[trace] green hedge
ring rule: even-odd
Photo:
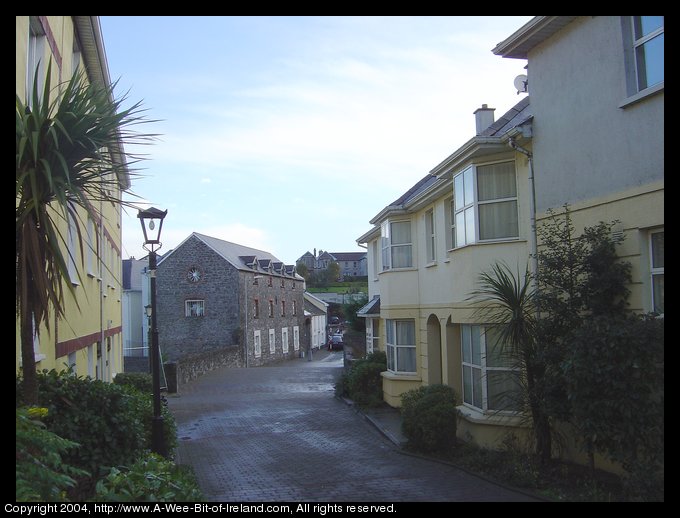
[[[455,392],[451,387],[439,384],[420,387],[402,394],[402,430],[408,441],[408,446],[419,451],[429,453],[449,451],[455,447],[456,443],[457,413]]]
[[[78,485],[69,490],[69,497],[82,500],[93,494],[96,480],[107,473],[111,467],[132,464],[151,446],[151,427],[153,407],[151,394],[143,394],[135,388],[75,376],[68,372],[51,370],[38,373],[39,405],[48,409],[44,422],[49,431],[67,440],[80,444],[79,448],[62,452],[63,462],[88,472],[90,476],[77,477]],[[163,404],[164,428],[168,451],[171,455],[177,443],[175,421],[167,406]],[[19,379],[17,383],[17,403],[21,402],[22,385]]]
[[[153,390],[152,377],[150,373],[134,372],[128,373],[118,373],[114,379],[114,383],[118,385],[129,386],[135,388],[141,392],[147,394],[152,394]]]

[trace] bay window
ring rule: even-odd
[[[454,214],[455,248],[481,241],[515,238],[519,237],[517,194],[514,161],[483,165],[471,166],[454,177]]]
[[[411,221],[400,221],[396,222],[384,221],[381,225],[382,270],[413,267],[412,256],[411,229]]]
[[[465,404],[482,411],[517,411],[521,409],[519,371],[515,361],[502,344],[498,326],[462,325],[461,330],[462,364],[463,376],[463,400]]]
[[[404,373],[416,373],[416,367],[415,320],[386,320],[386,342],[388,370],[393,372]]]

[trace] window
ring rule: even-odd
[[[270,354],[275,354],[275,330],[273,329],[269,329],[269,346]]]
[[[448,251],[454,248],[455,240],[455,227],[454,223],[455,219],[455,209],[454,202],[453,198],[449,198],[444,201],[445,213],[445,220],[446,242],[446,246]]]
[[[259,318],[259,301],[258,299],[254,299],[254,313],[253,317],[255,318]]]
[[[281,303],[281,316],[284,317],[286,316],[285,312],[286,306],[286,302],[282,300]]]
[[[255,330],[254,333],[254,354],[257,358],[261,357],[261,331],[259,330]]]
[[[388,370],[393,372],[408,373],[416,373],[416,367],[415,325],[415,320],[386,320],[387,344],[387,352]]]
[[[519,369],[513,366],[514,362],[504,350],[500,341],[498,326],[461,325],[462,364],[463,376],[463,399],[464,403],[483,411],[517,411],[520,407],[519,396],[520,392],[519,377]]]
[[[268,286],[271,287],[273,286],[273,279],[270,275],[268,278]]]
[[[185,317],[204,317],[204,300],[185,300]]]
[[[274,316],[274,304],[273,300],[270,299],[269,302],[269,309],[268,316],[271,318],[275,317]]]
[[[284,354],[289,352],[288,328],[287,327],[283,327],[281,332],[282,334],[282,344]]]
[[[515,178],[514,161],[480,166],[471,166],[454,177],[454,207],[455,247],[460,247],[480,241],[511,238],[518,237],[517,191]]]
[[[298,352],[300,344],[299,335],[299,326],[294,326],[293,328],[293,332],[294,350]]]
[[[87,224],[87,248],[86,252],[87,256],[87,274],[93,277],[97,275],[97,242],[96,227],[93,220],[88,217]]]
[[[428,210],[425,214],[426,240],[426,244],[427,262],[431,263],[435,261],[435,235],[434,218],[434,214],[433,210]]]
[[[79,280],[76,263],[75,255],[78,249],[76,241],[77,232],[76,223],[74,217],[69,210],[68,217],[68,227],[67,238],[68,248],[67,269],[70,280],[72,284],[77,285],[79,284]]]
[[[664,16],[659,16],[632,16],[635,61],[638,92],[647,88],[664,81]]]
[[[280,282],[280,284],[281,288],[285,288],[285,279],[282,278]]]
[[[382,260],[383,270],[412,267],[411,225],[410,221],[391,222],[385,221],[381,226]]]
[[[26,106],[33,107],[33,97],[34,85],[37,76],[37,82],[36,86],[37,90],[38,98],[41,98],[44,88],[46,74],[42,72],[46,70],[46,65],[44,57],[46,36],[41,23],[37,17],[31,16],[30,21],[26,78],[26,91],[27,95],[26,102]],[[37,69],[40,65],[40,70]]]
[[[297,301],[293,301],[293,316],[297,316]]]
[[[651,245],[651,265],[652,287],[652,292],[653,312],[660,314],[664,314],[664,230],[651,233],[650,237]]]

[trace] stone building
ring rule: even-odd
[[[207,363],[250,367],[298,356],[300,352],[304,322],[304,280],[296,274],[294,266],[285,265],[270,253],[196,233],[193,233],[159,262],[157,276],[157,295],[159,342],[165,362],[180,363],[192,358],[212,358]]]

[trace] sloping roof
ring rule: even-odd
[[[358,317],[376,316],[380,316],[380,296],[376,296],[356,312]]]
[[[526,96],[497,120],[481,133],[481,136],[501,136],[510,130],[530,119],[533,116],[530,104],[530,100],[529,96]]]
[[[437,182],[437,177],[431,174],[428,174],[420,180],[407,191],[400,197],[389,205],[394,206],[400,206],[405,204],[412,198],[435,183]]]
[[[338,261],[359,261],[366,257],[366,252],[334,252],[330,254]]]
[[[189,239],[193,237],[197,238],[228,262],[235,268],[242,271],[257,271],[266,272],[259,265],[257,270],[247,265],[253,264],[257,258],[258,263],[263,261],[275,265],[279,265],[278,272],[282,274],[288,270],[279,259],[269,252],[226,241],[194,232],[172,251],[165,255],[162,260],[164,260],[177,250]]]

